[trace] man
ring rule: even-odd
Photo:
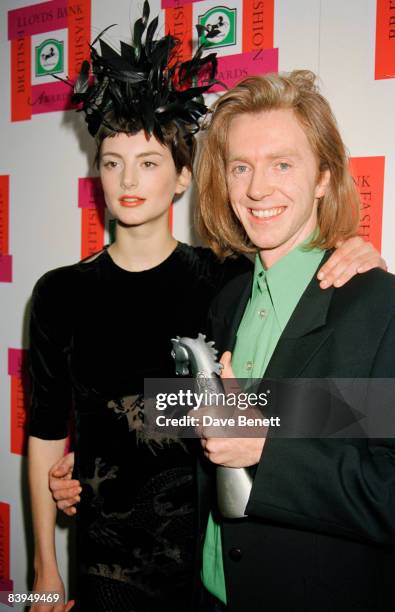
[[[200,226],[206,239],[218,254],[256,252],[255,271],[233,280],[221,293],[210,310],[213,335],[220,352],[233,351],[224,355],[225,375],[243,378],[341,378],[392,378],[395,374],[395,277],[379,269],[356,277],[340,289],[321,291],[315,279],[316,271],[338,240],[354,233],[358,223],[358,197],[348,170],[347,156],[330,107],[317,90],[312,72],[296,71],[290,74],[247,78],[217,101],[199,164]],[[212,466],[253,467],[255,473],[245,518],[227,521],[219,516],[212,501],[203,548],[203,583],[212,597],[212,609],[257,612],[345,612],[354,611],[385,612],[395,609],[395,505],[395,440],[359,438],[339,439],[283,439],[269,431],[267,437],[238,439],[203,437],[202,444],[207,461],[201,465],[200,484],[203,517],[208,514],[212,487]]]
[[[388,300],[390,277],[376,272],[354,279],[343,289],[321,291],[314,275],[325,255],[323,250],[356,233],[358,197],[348,172],[345,151],[328,105],[315,90],[311,73],[297,73],[287,76],[251,77],[223,96],[216,106],[198,170],[201,203],[200,224],[213,249],[224,255],[234,252],[258,252],[253,282],[247,274],[226,287],[211,311],[213,331],[219,350],[233,350],[232,364],[237,377],[350,376],[384,375],[373,371],[373,358],[389,320],[381,299],[373,304],[363,302],[369,282]],[[348,569],[365,577],[355,601],[369,602],[373,574],[376,588],[383,561],[380,547],[373,555],[371,541],[387,539],[381,517],[368,530],[365,521],[369,505],[358,491],[364,482],[345,450],[361,460],[358,445],[331,444],[326,440],[273,440],[269,438],[202,439],[207,460],[200,471],[203,553],[203,582],[213,598],[209,605],[223,607],[227,600],[229,611],[352,610],[356,583],[349,588]],[[235,521],[222,521],[215,509],[212,473],[215,463],[232,467],[257,466],[246,518]],[[51,486],[60,508],[73,515],[79,496],[78,482],[70,480],[68,485],[52,477]],[[355,299],[361,299],[362,325],[378,309],[372,329],[366,331],[366,351],[354,354],[360,340],[360,326],[354,326],[355,310],[347,311]],[[345,456],[355,484],[342,487],[343,477],[336,467]],[[51,473],[71,477],[69,457]],[[321,247],[305,251],[301,245],[312,240]],[[361,442],[365,455],[375,452],[365,440]],[[232,375],[228,353],[224,359],[228,376]],[[339,318],[337,314],[343,306],[346,313]],[[354,609],[381,610],[373,606]],[[388,375],[392,377],[392,363],[388,365]],[[385,459],[384,471],[391,465]],[[386,364],[388,351],[383,348]]]

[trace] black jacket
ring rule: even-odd
[[[269,434],[257,469],[247,509],[248,518],[235,521],[222,521],[223,552],[229,612],[387,612],[395,610],[395,440],[386,438],[312,439],[279,439]],[[269,378],[323,377],[395,378],[395,276],[376,269],[355,277],[342,288],[321,290],[315,277],[309,284],[293,313],[278,343],[265,374]],[[237,330],[251,291],[252,274],[245,274],[231,281],[216,299],[210,314],[213,336],[220,351],[232,350]],[[202,458],[199,471],[201,534],[202,539],[209,509],[214,507],[213,466]]]

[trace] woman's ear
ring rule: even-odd
[[[185,192],[187,190],[191,183],[192,179],[192,172],[185,166],[184,166],[179,174],[178,173],[176,188],[175,193],[177,194],[181,194]]]

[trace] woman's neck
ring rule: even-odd
[[[109,247],[108,252],[116,264],[125,270],[137,272],[152,268],[163,262],[173,251],[176,247],[177,241],[172,235],[168,226],[153,228],[152,225],[149,229],[143,226],[137,227],[127,227],[117,224],[115,242]]]

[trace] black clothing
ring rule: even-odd
[[[395,605],[395,440],[358,438],[336,439],[282,439],[269,430],[246,510],[247,519],[222,521],[223,558],[229,612],[349,612],[394,612]],[[395,277],[376,269],[353,278],[343,287],[321,291],[315,276],[301,298],[282,334],[265,373],[265,378],[395,378]],[[238,327],[250,293],[252,275],[247,273],[230,282],[214,302],[211,313],[213,336],[220,351],[233,349]],[[202,459],[199,474],[201,528],[204,533],[213,490],[213,466]]]
[[[195,535],[195,489],[193,475],[196,441],[147,439],[143,430],[143,383],[145,377],[174,377],[174,365],[171,355],[171,338],[177,335],[195,336],[204,329],[209,302],[220,287],[235,275],[248,269],[251,264],[244,258],[220,263],[210,250],[179,244],[170,256],[155,268],[140,272],[129,272],[117,266],[105,249],[96,259],[48,272],[38,282],[34,290],[31,321],[31,359],[33,379],[33,393],[30,434],[45,439],[59,439],[67,437],[71,405],[75,414],[75,477],[79,479],[83,488],[77,515],[77,554],[80,578],[77,599],[78,609],[111,612],[151,612],[158,609],[184,612],[188,609],[191,596]]]

